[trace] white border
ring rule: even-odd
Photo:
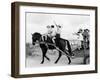
[[[95,70],[95,36],[94,38],[95,34],[95,11],[93,10],[75,9],[59,8],[43,7],[37,7],[33,6],[35,7],[27,6],[20,6],[20,11],[19,15],[20,13],[20,19],[19,17],[20,21],[20,27],[19,25],[20,31],[20,44],[19,42],[20,47],[19,45],[20,49],[19,47],[20,51],[19,50],[20,54],[19,52],[20,59],[19,63],[20,65],[20,72],[18,73],[23,74],[31,74],[46,73],[61,72],[67,72],[78,71],[82,71]],[[76,13],[80,14],[84,14],[82,13],[90,15],[90,26],[91,24],[90,32],[90,36],[91,34],[90,39],[90,64],[88,65],[75,65],[61,66],[51,67],[47,67],[31,68],[26,68],[25,65],[25,12],[40,12],[55,13],[67,13],[78,14]]]

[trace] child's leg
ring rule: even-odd
[[[53,43],[55,43],[55,37],[52,38]]]

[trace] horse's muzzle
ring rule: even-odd
[[[35,43],[31,43],[34,45],[35,45]]]

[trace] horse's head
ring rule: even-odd
[[[37,33],[32,34],[32,43],[34,46],[36,42],[40,42],[41,36],[41,34],[36,32]]]

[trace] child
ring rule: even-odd
[[[54,25],[51,25],[51,36],[50,36],[52,40],[52,41],[55,45],[55,41],[56,31]]]
[[[56,38],[60,38],[61,30],[61,26],[60,25],[56,25],[57,29],[56,34]]]
[[[44,41],[47,40],[47,36],[51,38],[53,43],[55,43],[55,39],[54,41],[56,35],[56,31],[55,30],[54,25],[48,25],[47,28],[47,34],[46,32],[43,36],[45,37],[45,40],[44,39],[42,36],[42,40]]]

